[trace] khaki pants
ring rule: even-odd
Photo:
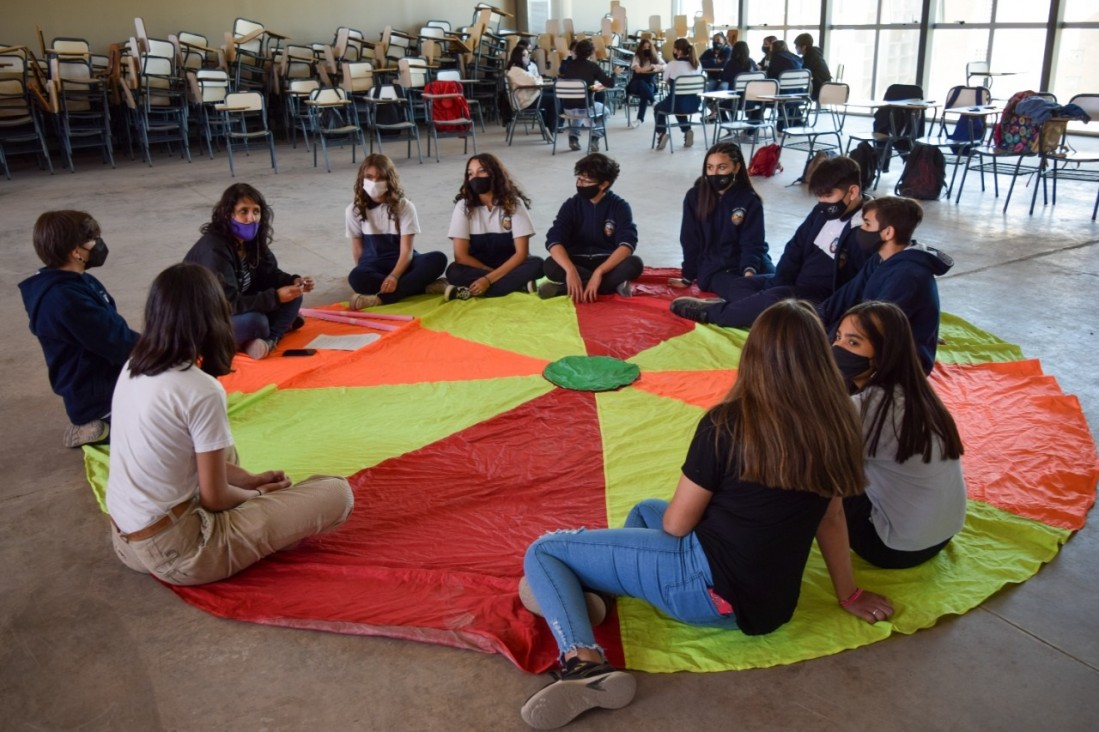
[[[234,508],[218,512],[209,512],[202,508],[196,495],[189,507],[166,529],[143,541],[126,541],[112,523],[111,530],[114,549],[123,563],[136,571],[148,573],[172,585],[196,585],[228,578],[266,556],[294,544],[304,538],[327,531],[345,521],[353,508],[353,496],[347,480],[336,476],[312,476],[303,481],[284,489],[253,498]]]

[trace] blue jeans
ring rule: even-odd
[[[253,339],[259,338],[277,341],[289,330],[298,314],[302,304],[302,298],[298,297],[286,303],[280,303],[276,309],[268,313],[258,312],[249,312],[230,316],[235,341],[240,348]]]
[[[651,499],[638,504],[631,510],[622,529],[562,531],[542,536],[528,548],[524,562],[524,570],[532,591],[563,655],[580,647],[597,649],[583,594],[585,589],[644,599],[672,618],[688,624],[734,629],[738,628],[734,614],[720,615],[709,594],[712,578],[709,563],[694,532],[680,538],[663,532],[662,519],[668,505],[666,501]]]

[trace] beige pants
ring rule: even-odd
[[[266,556],[294,544],[300,540],[331,529],[345,521],[353,508],[353,497],[348,481],[340,477],[315,475],[287,488],[253,498],[234,508],[218,512],[209,512],[202,508],[197,497],[172,525],[154,536],[141,541],[125,541],[112,523],[111,530],[114,549],[123,563],[134,570],[151,574],[168,583],[178,585],[196,585],[228,578]]]

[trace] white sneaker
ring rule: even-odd
[[[349,301],[349,309],[354,310],[361,310],[365,308],[378,306],[382,304],[379,295],[374,295],[354,294]]]
[[[619,296],[628,298],[633,296],[633,289],[631,284],[629,281],[625,281],[616,286],[616,291]]]
[[[657,141],[656,150],[661,151],[665,149],[667,145],[669,137],[668,133],[666,131],[665,133],[661,133]]]
[[[250,357],[255,360],[262,360],[268,356],[275,346],[274,342],[266,339],[257,338],[250,341],[245,344],[242,350]]]

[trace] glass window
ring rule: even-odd
[[[747,16],[746,20],[749,25],[760,25],[781,26],[785,24],[785,8],[783,2],[774,0],[747,0],[746,12]]]
[[[1016,91],[1029,89],[1040,91],[1041,76],[1046,32],[1044,28],[1036,29],[1000,29],[995,31],[990,66],[990,72],[1015,72],[1013,76],[992,77],[994,96],[1007,98]]]
[[[1044,24],[1048,21],[1050,4],[1048,0],[997,0],[996,15],[996,23],[1032,22]]]
[[[966,63],[973,61],[984,61],[987,57],[990,30],[984,29],[957,29],[950,27],[932,30],[931,42],[928,54],[930,61],[930,74],[924,85],[924,91],[930,98],[941,99],[951,87],[966,84]],[[984,79],[974,79],[973,83],[978,86]]]
[[[1065,103],[1077,93],[1091,93],[1096,90],[1095,69],[1099,67],[1099,29],[1078,29],[1066,28],[1062,32],[1055,62],[1052,89],[1060,102]]]
[[[1099,5],[1093,0],[1063,0],[1064,10],[1064,15],[1063,20],[1066,22],[1099,22]]]
[[[906,84],[915,84],[917,77],[919,42],[919,28],[913,29],[884,29],[880,32],[879,49],[877,60],[877,76],[875,96],[881,98],[889,85],[897,83]],[[937,98],[928,88],[924,88],[925,98]]]
[[[881,24],[894,23],[908,23],[919,24],[922,13],[922,0],[892,0],[883,3]]]
[[[932,21],[943,23],[956,23],[960,21],[969,22],[987,23],[991,21],[992,7],[992,0],[932,0]]]
[[[832,5],[830,22],[835,25],[867,25],[876,24],[878,7],[876,3],[863,0],[835,0]],[[907,0],[899,0],[902,4]]]
[[[787,16],[786,23],[804,25],[814,28],[819,28],[821,17],[821,4],[819,0],[786,0],[787,6]],[[776,4],[781,4],[781,0],[775,0]]]
[[[731,26],[734,28],[739,25],[739,4],[738,0],[713,0],[713,6],[715,18],[714,22],[716,26]]]
[[[867,100],[873,98],[872,81],[874,66],[874,30],[834,30],[829,37],[829,50],[827,56],[834,78],[839,72],[839,66],[843,65],[843,75],[841,80],[849,85],[851,100]]]

